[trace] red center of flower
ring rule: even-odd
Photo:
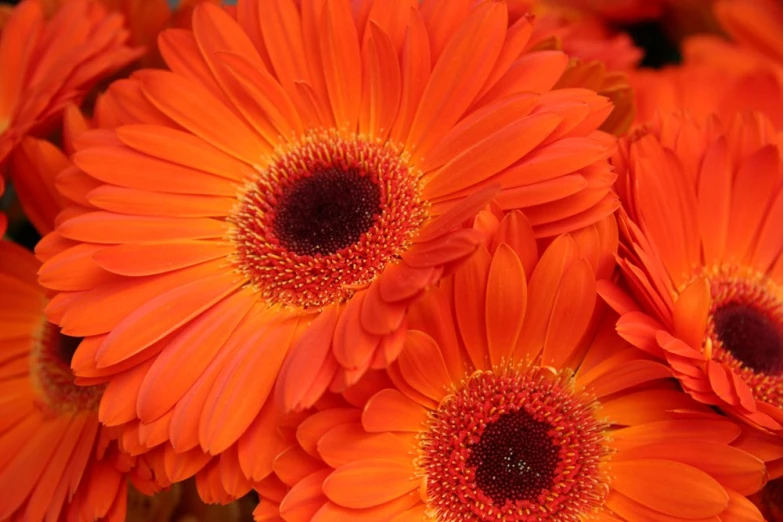
[[[744,277],[730,274],[712,277],[711,282],[712,308],[709,334],[715,346],[714,358],[732,367],[752,388],[757,399],[783,406],[783,304],[775,297],[777,293],[773,283],[766,276],[754,275]]]
[[[439,522],[474,521],[572,521],[590,515],[601,505],[608,489],[608,480],[602,470],[602,462],[608,454],[604,436],[605,426],[594,417],[595,401],[574,391],[569,377],[554,375],[548,370],[531,368],[520,371],[509,369],[499,372],[478,372],[469,378],[462,387],[443,401],[432,415],[422,442],[418,464],[426,478],[429,507],[436,512]]]
[[[547,422],[536,420],[527,410],[522,409],[501,415],[496,421],[486,427],[477,443],[473,446],[467,465],[476,467],[475,476],[478,487],[498,505],[502,505],[508,500],[533,500],[544,490],[552,486],[556,468],[559,460],[559,449],[550,435],[554,427]]]
[[[48,322],[43,327],[39,342],[34,348],[31,355],[31,374],[35,388],[39,390],[41,399],[41,406],[57,412],[96,411],[105,386],[76,386],[75,378],[70,367],[71,361],[81,339],[68,336],[61,334],[58,327]]]
[[[236,245],[234,263],[270,303],[305,308],[317,308],[349,299],[357,287],[367,285],[393,260],[408,248],[412,239],[428,216],[428,206],[419,196],[419,175],[410,169],[403,154],[393,144],[368,141],[357,137],[346,138],[335,131],[322,131],[309,134],[283,152],[247,187],[230,219],[234,226],[232,237]]]
[[[316,170],[310,176],[299,178],[286,187],[277,202],[277,210],[273,224],[274,233],[284,247],[299,255],[330,255],[356,242],[370,229],[380,212],[380,187],[368,174],[351,165],[343,169],[330,164],[322,170]]]

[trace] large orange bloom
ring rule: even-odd
[[[764,462],[731,444],[741,436],[741,429],[668,385],[669,369],[618,339],[612,321],[603,321],[592,343],[587,336],[596,299],[594,267],[604,275],[617,240],[612,223],[554,240],[538,261],[528,223],[516,212],[496,224],[498,232],[488,249],[482,247],[454,276],[413,307],[404,351],[388,371],[394,386],[375,392],[373,384],[363,383],[357,391],[349,390],[346,404],[321,409],[301,421],[288,445],[272,462],[279,480],[292,489],[280,499],[272,487],[260,491],[262,498],[255,520],[313,521],[374,520],[451,522],[612,520],[616,521],[719,519],[762,521],[760,513],[742,496],[758,490],[765,482]],[[357,408],[351,404],[364,397]]]
[[[193,31],[171,30],[163,34],[160,47],[173,72],[143,71],[121,84],[122,106],[144,123],[82,133],[72,168],[58,178],[78,206],[68,208],[39,251],[47,260],[40,273],[41,283],[58,292],[46,312],[69,335],[85,337],[72,362],[78,376],[113,382],[133,371],[141,378],[138,394],[120,392],[101,404],[107,412],[131,403],[143,424],[171,416],[170,436],[196,437],[204,450],[218,454],[239,440],[257,416],[282,371],[277,390],[286,408],[311,405],[327,388],[342,389],[370,369],[387,366],[403,347],[407,308],[422,292],[474,251],[483,234],[465,225],[494,196],[501,208],[526,207],[537,236],[548,236],[593,223],[614,210],[613,175],[604,159],[613,140],[597,130],[612,108],[605,99],[586,89],[549,90],[567,68],[568,56],[556,51],[522,52],[533,29],[526,18],[508,28],[505,5],[489,0],[472,9],[442,10],[440,2],[375,2],[354,14],[346,0],[275,1],[269,9],[275,16],[259,17],[260,1],[240,1],[235,18],[208,3],[194,10]]]
[[[139,489],[148,494],[153,492],[155,478],[143,464],[119,452],[111,441],[115,433],[99,426],[98,405],[104,386],[77,387],[68,364],[79,340],[60,334],[58,328],[45,320],[43,310],[47,300],[35,280],[40,263],[25,249],[4,240],[0,245],[0,360],[0,404],[3,414],[0,424],[0,487],[4,488],[0,508],[0,519],[17,521],[67,520],[80,521],[106,520],[125,521],[127,489],[126,474],[133,468],[130,478]]]
[[[24,0],[15,8],[0,34],[0,167],[18,141],[27,134],[41,135],[53,130],[65,105],[72,101],[78,102],[96,82],[131,62],[140,55],[140,51],[127,46],[128,33],[122,29],[123,20],[120,15],[107,13],[101,6],[89,0],[76,0],[68,2],[49,20],[45,20],[42,6],[39,0]]]
[[[639,304],[634,304],[616,288],[607,284],[602,293],[622,316],[617,326],[621,335],[640,348],[666,361],[686,391],[698,400],[762,428],[783,434],[783,235],[779,232],[783,211],[783,165],[779,137],[764,116],[739,117],[724,128],[716,118],[702,125],[680,116],[666,116],[640,135],[625,140],[616,161],[627,215],[624,228],[627,245],[621,260],[622,271]],[[769,471],[775,476],[783,473],[780,463]]]

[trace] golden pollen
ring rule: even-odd
[[[276,155],[267,167],[245,187],[229,220],[234,226],[230,236],[237,248],[233,260],[235,265],[270,304],[305,308],[318,308],[349,299],[357,287],[367,285],[392,261],[409,247],[412,239],[428,217],[428,206],[420,197],[420,175],[408,165],[406,156],[393,144],[372,141],[354,136],[347,137],[333,130],[311,132]]]
[[[545,521],[562,522],[578,521],[598,510],[609,490],[609,481],[602,469],[609,452],[604,434],[607,427],[595,417],[596,402],[575,389],[570,375],[554,375],[548,370],[533,368],[509,368],[499,371],[476,372],[442,402],[430,418],[427,433],[422,437],[417,465],[426,479],[429,510],[439,522],[476,521],[541,522]]]

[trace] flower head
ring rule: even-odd
[[[235,16],[207,3],[194,9],[193,31],[169,30],[161,38],[161,51],[172,71],[141,71],[112,88],[97,109],[118,117],[116,129],[86,131],[79,137],[73,165],[58,178],[74,202],[38,250],[47,260],[40,274],[42,284],[57,292],[47,311],[67,334],[86,338],[73,358],[77,376],[112,382],[134,374],[139,387],[103,396],[102,413],[134,403],[141,423],[151,424],[172,415],[171,440],[195,440],[212,455],[241,442],[274,390],[285,410],[313,405],[327,389],[343,390],[370,370],[387,366],[403,348],[409,305],[474,252],[485,234],[470,226],[472,217],[494,197],[500,208],[526,208],[536,236],[547,237],[597,222],[614,210],[613,175],[605,159],[613,140],[597,129],[612,109],[607,100],[586,89],[551,89],[568,65],[562,52],[524,50],[533,28],[527,18],[509,26],[505,5],[492,1],[444,16],[430,4],[370,2],[368,12],[358,18],[345,0],[274,1],[267,16],[259,17],[260,1],[246,0],[238,3]]]
[[[63,5],[50,20],[46,20],[40,0],[24,0],[15,8],[0,34],[0,151],[0,165],[3,165],[10,152],[23,137],[28,134],[41,135],[51,131],[57,126],[63,107],[71,101],[78,102],[98,81],[136,59],[141,51],[127,46],[128,33],[122,29],[122,16],[109,14],[99,5],[90,0],[76,0]]]
[[[4,288],[0,302],[0,376],[4,389],[2,400],[4,415],[0,427],[0,484],[5,492],[0,507],[0,519],[50,520],[85,520],[124,519],[127,490],[127,477],[141,490],[148,494],[154,491],[156,480],[144,464],[119,451],[113,439],[117,433],[98,424],[98,406],[104,385],[82,387],[77,385],[69,364],[80,340],[61,334],[56,326],[46,321],[43,312],[46,301],[43,290],[35,283],[35,274],[40,265],[31,254],[15,244],[3,240],[0,244],[0,285]]]
[[[765,483],[764,462],[732,444],[740,435],[741,429],[668,385],[669,369],[619,340],[608,317],[594,316],[595,269],[602,273],[601,259],[617,245],[611,222],[576,237],[557,237],[538,260],[525,218],[516,212],[502,219],[490,249],[482,248],[448,280],[415,305],[404,351],[384,376],[371,376],[345,395],[346,403],[320,407],[300,421],[286,448],[272,461],[278,479],[292,488],[281,498],[268,488],[259,489],[263,501],[255,514],[291,521],[335,519],[461,521],[566,521],[599,519],[629,521],[718,516],[741,507],[752,521],[763,518],[742,496],[758,489]],[[716,470],[715,462],[732,462],[731,473]]]
[[[783,244],[778,225],[783,207],[783,165],[777,136],[769,121],[759,114],[736,118],[725,128],[716,118],[700,124],[681,116],[667,116],[623,143],[617,162],[627,217],[623,227],[627,247],[623,249],[620,263],[628,285],[638,300],[639,306],[623,298],[619,289],[606,283],[603,294],[622,315],[617,327],[620,334],[632,343],[667,362],[686,391],[699,401],[719,407],[725,412],[760,427],[777,432],[783,430],[783,276]]]

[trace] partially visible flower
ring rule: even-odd
[[[139,490],[149,494],[154,491],[156,478],[144,463],[118,451],[115,443],[116,431],[99,426],[98,406],[104,386],[81,387],[76,385],[69,364],[79,340],[61,334],[56,326],[46,321],[43,312],[47,299],[35,280],[39,264],[29,251],[3,240],[0,244],[0,353],[0,380],[4,389],[0,399],[3,415],[0,425],[0,485],[3,489],[0,519],[40,521],[44,520],[124,520],[128,488],[126,475]]]
[[[770,118],[777,129],[783,129],[783,37],[783,8],[776,1],[758,0],[723,0],[715,4],[715,15],[734,40],[730,41],[716,35],[694,35],[682,43],[683,64],[658,70],[642,70],[629,74],[638,101],[637,123],[642,124],[652,121],[656,112],[688,111],[695,119],[702,120],[714,113],[728,122],[738,113],[750,111],[761,111]]]
[[[129,32],[129,43],[135,47],[143,46],[145,51],[139,62],[139,66],[150,67],[160,67],[164,66],[157,44],[158,37],[162,30],[172,27],[177,28],[190,28],[191,19],[193,8],[203,1],[218,5],[222,4],[220,0],[178,0],[175,7],[167,0],[96,0],[109,11],[121,14],[125,21],[125,26]],[[43,0],[47,16],[51,16],[63,5],[72,0]]]
[[[607,100],[586,89],[551,89],[569,63],[561,51],[524,51],[533,28],[526,18],[509,27],[504,4],[490,1],[455,16],[439,16],[430,4],[376,2],[359,25],[345,0],[275,3],[279,17],[259,17],[259,0],[239,1],[235,18],[213,5],[201,5],[194,10],[193,31],[169,30],[161,37],[161,49],[173,72],[142,71],[113,87],[97,108],[119,117],[117,129],[84,131],[77,141],[73,167],[57,177],[62,191],[73,203],[37,251],[47,260],[40,273],[41,283],[58,292],[47,310],[67,334],[85,337],[72,363],[78,376],[109,384],[100,407],[106,418],[136,415],[140,431],[154,425],[175,447],[228,455],[225,462],[254,467],[254,428],[274,389],[286,409],[311,406],[327,389],[342,390],[371,369],[387,366],[402,349],[408,307],[474,251],[484,234],[470,227],[470,220],[494,195],[502,209],[526,208],[537,236],[548,237],[600,221],[617,207],[611,188],[614,176],[605,160],[615,140],[597,129],[612,109]],[[210,463],[205,474],[218,477],[220,464]]]
[[[716,117],[700,123],[679,115],[667,115],[622,142],[615,160],[619,175],[618,184],[625,210],[622,228],[625,242],[620,261],[625,280],[637,301],[630,300],[619,288],[604,281],[601,293],[622,316],[616,325],[621,336],[648,353],[666,361],[688,394],[760,429],[783,434],[783,235],[779,232],[783,216],[783,162],[779,135],[762,114],[737,117],[724,127]]]
[[[711,63],[701,63],[686,56],[684,64],[657,69],[641,69],[629,73],[630,83],[633,88],[636,102],[636,125],[642,125],[653,121],[657,113],[688,112],[695,120],[703,122],[714,114],[728,122],[736,115],[744,112],[757,111],[763,113],[769,117],[776,129],[783,130],[783,77],[761,66],[750,70],[728,70]]]
[[[11,151],[26,134],[43,135],[55,129],[65,104],[79,101],[96,83],[139,57],[141,50],[127,46],[128,32],[122,29],[123,19],[119,14],[108,14],[102,6],[90,0],[75,0],[67,2],[51,19],[46,20],[40,0],[23,0],[13,11],[0,34],[0,170]]]
[[[543,2],[528,0],[514,2],[506,0],[510,10],[509,19],[512,23],[532,13],[535,18],[534,31],[528,44],[529,49],[546,50],[561,50],[570,56],[569,66],[554,87],[558,89],[569,88],[584,88],[593,90],[611,100],[614,108],[602,125],[600,129],[618,136],[624,134],[633,122],[634,114],[633,94],[626,72],[632,70],[642,57],[642,51],[636,48],[628,35],[612,29],[603,21],[592,15],[567,8],[555,7]]]
[[[637,522],[645,520],[681,521],[731,515],[737,509],[749,520],[762,521],[760,513],[742,496],[757,491],[765,482],[764,462],[732,444],[742,434],[739,427],[668,385],[669,369],[619,340],[613,329],[613,320],[604,321],[589,335],[596,300],[594,270],[614,246],[597,227],[578,237],[561,236],[553,241],[539,260],[529,225],[520,213],[512,213],[501,220],[488,250],[483,247],[450,279],[414,306],[403,352],[387,373],[394,385],[377,391],[367,382],[350,399],[363,398],[356,407],[340,404],[314,412],[299,423],[287,446],[272,460],[277,478],[291,489],[281,499],[275,490],[262,490],[256,520],[310,521],[363,520],[428,521],[551,521],[596,520]]]

